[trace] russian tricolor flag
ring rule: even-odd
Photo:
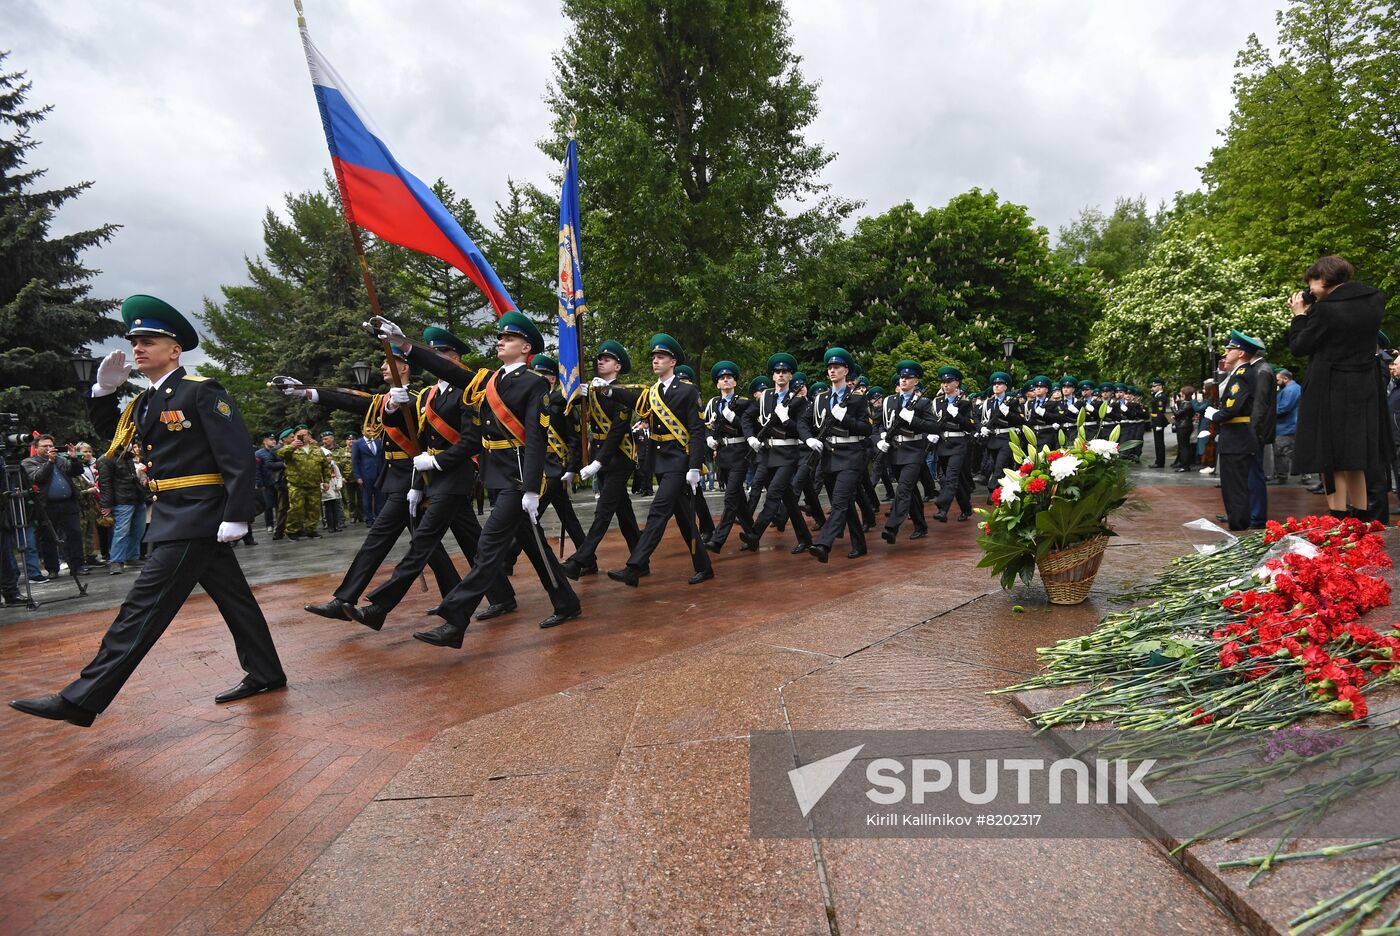
[[[483,291],[498,316],[516,306],[479,248],[426,185],[397,162],[367,113],[341,77],[312,42],[303,24],[301,34],[327,141],[348,221],[392,243],[437,257],[461,271]]]

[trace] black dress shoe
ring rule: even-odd
[[[385,609],[371,602],[365,606],[352,609],[355,620],[374,631],[381,630],[389,612]]]
[[[432,630],[414,633],[413,638],[435,646],[448,647],[458,649],[462,647],[466,627],[449,622],[445,622]]]
[[[1317,495],[1325,494],[1325,485],[1320,484],[1306,488],[1308,492]]]
[[[353,614],[352,606],[334,596],[330,601],[320,604],[303,606],[306,611],[326,618],[347,621],[355,621],[356,619]]]
[[[497,604],[491,604],[484,610],[476,614],[474,620],[479,621],[487,620],[517,611],[517,603],[513,601]]]
[[[707,540],[704,544],[706,549],[713,553],[718,554],[722,551],[722,543],[717,543]]]
[[[1223,514],[1217,514],[1215,518],[1218,522],[1224,523],[1228,523],[1228,517]]]
[[[631,567],[627,566],[620,570],[610,570],[607,574],[610,579],[620,582],[630,587],[638,587],[639,583],[639,577],[638,572]]]
[[[848,559],[855,559],[867,555],[868,551],[866,548],[852,548],[847,554]]]
[[[648,564],[638,569],[637,574],[639,578],[648,577],[651,573],[650,565]]]
[[[9,703],[12,708],[30,715],[53,720],[65,721],[80,727],[91,727],[96,714],[69,702],[59,694],[55,693],[44,697],[13,700]]]
[[[973,518],[973,514],[969,512],[961,513],[960,514],[957,521],[961,522],[965,522]]]
[[[566,576],[575,581],[579,580],[583,576],[593,575],[598,573],[598,567],[596,563],[592,563],[587,566],[583,566],[571,557],[562,564],[562,568]]]
[[[316,532],[308,533],[306,538],[311,539],[317,539],[321,538],[321,534]]]
[[[830,548],[823,544],[815,543],[809,547],[808,552],[820,562],[824,564],[829,561]]]
[[[929,531],[927,527],[920,529],[915,529],[910,535],[910,540],[914,540],[923,538],[927,536]]]
[[[811,543],[799,543],[790,550],[790,554],[797,555],[806,552],[811,547]]]
[[[863,524],[862,528],[862,532],[873,532],[876,525],[874,521]]]
[[[692,585],[696,585],[714,578],[714,573],[712,569],[708,569],[696,573],[688,579],[688,584]]]
[[[945,510],[940,510],[934,514],[934,520],[941,523],[946,523],[948,519],[948,512]]]
[[[264,684],[256,681],[250,676],[245,676],[241,682],[235,686],[218,694],[214,698],[215,703],[225,703],[235,701],[266,692],[286,688],[287,680],[283,677]]]
[[[881,537],[887,544],[894,544],[896,541],[896,531],[889,528],[890,527],[884,527],[881,532]]]
[[[740,551],[757,551],[761,538],[755,534],[740,532],[740,538],[743,544]]]
[[[571,611],[562,613],[556,612],[540,622],[539,627],[543,629],[553,628],[569,620],[577,618],[581,615],[581,608],[577,608]]]

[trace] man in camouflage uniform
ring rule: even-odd
[[[331,459],[341,476],[340,507],[337,528],[342,530],[347,522],[346,518],[351,515],[350,502],[358,502],[358,493],[353,489],[352,480],[351,454],[348,439],[338,446],[333,432],[325,432],[322,439],[323,447],[329,450]]]
[[[284,461],[288,493],[287,539],[320,538],[318,530],[321,513],[321,492],[329,488],[331,473],[330,462],[305,425],[298,427],[288,444],[278,451],[278,455]]]

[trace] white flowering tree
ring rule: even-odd
[[[1151,376],[1163,376],[1171,387],[1197,380],[1205,362],[1207,323],[1212,326],[1217,353],[1233,327],[1261,339],[1277,359],[1290,318],[1285,296],[1270,288],[1254,257],[1229,257],[1207,232],[1192,233],[1181,220],[1169,224],[1143,267],[1125,276],[1114,289],[1104,314],[1091,326],[1089,351],[1104,379],[1127,380],[1145,386]]]

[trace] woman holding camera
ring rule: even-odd
[[[1292,354],[1309,360],[1299,410],[1294,466],[1301,473],[1322,472],[1331,514],[1335,517],[1364,514],[1367,508],[1367,476],[1385,472],[1389,433],[1376,360],[1378,338],[1385,309],[1385,297],[1374,288],[1352,280],[1354,268],[1341,256],[1324,256],[1305,271],[1306,289],[1290,297],[1293,318],[1288,335]]]

